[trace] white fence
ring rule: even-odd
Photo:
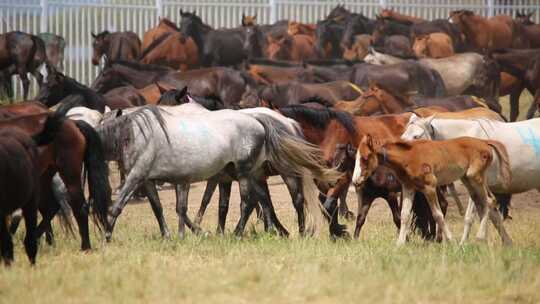
[[[470,9],[486,16],[501,14],[515,15],[516,11],[535,11],[535,20],[540,21],[540,0],[363,0],[359,1],[313,0],[141,0],[0,0],[0,33],[17,30],[35,34],[42,32],[50,32],[63,36],[67,43],[64,66],[65,73],[88,85],[94,80],[99,70],[90,63],[91,51],[91,32],[132,30],[141,37],[144,32],[156,24],[159,16],[166,17],[176,22],[180,19],[179,10],[195,11],[209,24],[214,27],[234,27],[240,25],[242,14],[257,15],[257,22],[268,23],[283,19],[297,20],[303,22],[314,22],[326,16],[330,10],[338,4],[343,4],[353,12],[360,12],[369,17],[373,17],[383,7],[393,8],[403,13],[417,16],[428,19],[447,18],[450,11],[458,9]],[[20,88],[18,84],[15,91],[20,95]]]

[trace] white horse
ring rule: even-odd
[[[235,230],[236,235],[242,235],[249,214],[254,206],[253,199],[257,197],[262,204],[268,206],[268,201],[255,177],[261,175],[267,161],[281,174],[302,177],[305,182],[313,178],[330,181],[337,177],[338,173],[325,167],[319,150],[288,131],[284,125],[270,116],[263,114],[252,116],[232,110],[224,110],[212,112],[192,111],[182,112],[181,106],[171,107],[158,107],[147,106],[105,122],[96,129],[102,138],[106,152],[109,156],[122,162],[128,173],[126,181],[121,190],[117,201],[111,209],[110,224],[106,237],[110,239],[115,222],[135,188],[144,183],[149,191],[148,183],[152,180],[163,180],[177,185],[177,211],[179,218],[179,235],[184,236],[184,224],[194,226],[187,216],[187,196],[190,183],[206,180],[224,172],[238,179],[242,201],[241,218]],[[308,205],[312,203],[318,207],[318,202],[307,200]],[[190,110],[199,105],[189,104]]]
[[[487,139],[496,140],[504,144],[508,152],[512,178],[507,188],[503,186],[497,175],[499,164],[498,158],[488,170],[488,184],[491,191],[498,197],[504,193],[509,200],[508,194],[519,193],[533,189],[540,189],[540,119],[535,119],[519,122],[509,123],[487,120],[462,120],[423,118],[412,115],[402,138],[406,140],[421,139],[445,140],[465,136]],[[465,218],[465,226],[461,244],[467,239],[474,219],[475,208],[470,199]],[[481,227],[480,232],[486,227]],[[488,223],[480,223],[484,226]]]

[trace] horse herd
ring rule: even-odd
[[[82,250],[91,249],[88,222],[89,213],[110,242],[117,219],[133,194],[147,196],[163,237],[170,237],[156,183],[167,182],[175,186],[179,236],[185,236],[185,225],[195,233],[201,232],[200,224],[214,191],[219,188],[218,233],[224,233],[232,182],[239,182],[241,213],[234,234],[240,237],[254,209],[267,230],[275,230],[282,236],[290,235],[275,213],[267,182],[268,176],[281,175],[298,217],[298,234],[309,237],[327,223],[331,238],[349,238],[346,224],[340,224],[340,217],[353,218],[345,200],[351,183],[355,186],[359,205],[354,235],[357,239],[373,201],[382,196],[387,202],[399,233],[397,244],[404,244],[411,230],[418,230],[424,239],[441,241],[453,239],[444,217],[448,205],[446,194],[450,194],[466,218],[461,244],[467,240],[476,212],[481,219],[477,239],[486,240],[488,220],[494,224],[505,246],[513,243],[501,220],[509,216],[511,194],[540,188],[540,119],[509,123],[502,115],[498,97],[511,94],[511,121],[516,120],[520,93],[526,88],[536,96],[527,117],[532,118],[540,102],[540,50],[532,48],[540,44],[540,27],[530,21],[531,14],[519,14],[517,19],[501,15],[487,19],[465,10],[452,12],[448,19],[429,21],[384,9],[375,21],[337,5],[324,20],[309,25],[283,19],[271,25],[256,25],[256,16],[244,16],[238,29],[213,29],[194,13],[181,11],[180,26],[164,18],[141,39],[131,32],[94,33],[92,64],[99,65],[103,57],[105,64],[90,88],[61,73],[63,40],[13,32],[0,35],[0,83],[9,97],[11,91],[8,79],[18,73],[25,86],[25,102],[0,107],[0,184],[5,191],[0,192],[0,226],[2,258],[7,265],[13,260],[12,236],[22,218],[14,212],[21,208],[26,227],[25,248],[32,264],[36,261],[37,239],[44,234],[49,245],[55,241],[50,221],[58,214],[70,229],[72,213],[80,233]],[[208,181],[196,218],[191,220],[187,212],[190,183]],[[109,161],[117,162],[123,180],[113,205],[109,177]],[[28,100],[28,71],[36,76],[41,87],[35,100]],[[453,184],[459,179],[471,195],[466,211],[463,207]],[[45,76],[36,70],[44,63]],[[90,197],[85,197],[85,183]]]

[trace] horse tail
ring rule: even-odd
[[[507,150],[505,146],[501,142],[492,140],[484,140],[495,151],[498,156],[500,162],[499,165],[499,179],[501,180],[504,187],[508,187],[511,182],[511,172],[509,158]]]
[[[308,227],[308,231],[316,232],[324,220],[323,213],[325,209],[321,204],[317,196],[317,190],[313,183],[313,178],[325,183],[334,183],[340,178],[341,174],[337,171],[326,166],[323,157],[322,153],[318,146],[313,145],[307,142],[298,135],[291,134],[284,125],[267,115],[252,116],[264,127],[265,133],[265,149],[266,155],[272,165],[282,175],[302,177],[303,181],[304,197],[304,203],[308,212],[310,229]]]
[[[443,97],[447,95],[447,93],[445,85],[440,73],[434,70],[430,70],[429,73],[431,77],[430,77],[434,82],[435,86],[434,91],[434,97]]]
[[[109,173],[108,167],[105,158],[101,140],[95,129],[86,122],[78,120],[74,122],[86,140],[86,149],[84,157],[84,163],[87,174],[90,197],[89,201],[91,202],[94,219],[99,228],[106,228],[108,225],[107,214],[108,216],[108,208],[111,204],[111,190],[108,177]]]
[[[45,122],[43,129],[40,133],[33,135],[32,138],[38,147],[39,146],[48,145],[55,139],[58,132],[62,126],[66,118],[63,114],[54,112],[55,113],[49,113]]]

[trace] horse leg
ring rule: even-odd
[[[464,216],[465,212],[463,205],[460,199],[456,189],[454,183],[450,183],[452,184],[447,185],[448,190],[450,193],[458,208],[459,212],[461,216]]]
[[[490,219],[496,228],[501,238],[504,245],[507,246],[511,246],[512,244],[512,240],[510,236],[508,234],[504,226],[499,212],[498,212],[496,208],[496,204],[497,202],[491,197],[488,198],[492,201],[488,204],[489,211],[489,215]]]
[[[487,192],[485,192],[484,186],[481,181],[476,181],[473,176],[462,179],[463,183],[466,187],[468,191],[472,201],[474,201],[475,209],[478,213],[480,217],[480,228],[477,234],[477,239],[481,241],[485,241],[487,237],[487,232],[486,221],[488,216],[487,201]],[[464,235],[461,243],[463,244],[466,239]],[[470,227],[467,236],[470,230]]]
[[[117,219],[126,205],[131,195],[136,189],[143,181],[142,175],[138,172],[143,172],[143,170],[139,170],[134,168],[128,175],[114,205],[110,208],[108,221],[110,222],[107,228],[106,226],[106,231],[105,235],[108,242],[111,240],[113,231],[116,223]]]
[[[432,213],[433,217],[437,224],[436,235],[436,241],[443,240],[450,241],[452,238],[451,232],[446,224],[444,219],[444,215],[441,209],[436,189],[428,186],[426,186],[422,191],[426,197]]]
[[[519,115],[519,100],[521,93],[523,89],[519,88],[518,90],[513,90],[510,94],[510,122],[515,122],[517,119]],[[527,116],[528,116],[532,108],[534,112],[535,111],[534,104],[534,102],[529,109]]]
[[[18,73],[23,87],[23,99],[26,100],[28,99],[29,90],[30,82],[27,75],[26,69],[22,68],[23,69],[18,69]]]
[[[24,240],[24,244],[26,253],[29,259],[31,264],[35,264],[37,252],[38,248],[37,243],[36,227],[37,223],[37,206],[38,202],[37,198],[35,194],[31,201],[26,204],[23,208],[23,215],[25,220],[26,234]],[[49,224],[50,227],[50,221]]]
[[[48,244],[52,246],[54,245],[54,236],[52,230],[51,222],[55,215],[60,210],[60,206],[57,200],[55,199],[52,187],[48,178],[46,182],[41,182],[41,188],[39,210],[42,216],[42,220],[36,229],[36,236],[38,239],[45,233],[47,245]]]
[[[532,104],[531,104],[527,113],[527,119],[531,119],[539,108],[540,106],[540,89],[537,89],[534,95],[534,98]]]
[[[349,184],[350,186],[350,181],[349,183],[341,193],[339,197],[339,214],[347,220],[350,221],[354,220],[354,213],[349,210],[346,199],[347,199]]]
[[[476,213],[476,209],[475,204],[472,198],[469,198],[468,204],[464,219],[464,229],[461,240],[460,241],[460,245],[464,244],[468,238],[472,225],[474,222],[474,218]]]
[[[238,179],[240,191],[241,201],[241,216],[239,221],[234,231],[234,233],[237,237],[241,237],[245,229],[245,225],[246,225],[250,215],[254,208],[255,202],[253,201],[251,189],[251,180],[245,176]]]
[[[204,194],[199,209],[195,218],[194,221],[195,224],[200,225],[201,222],[205,212],[211,200],[213,194],[215,190],[218,185],[218,180],[213,178],[208,180],[206,186]]]
[[[146,193],[150,203],[153,212],[159,224],[160,230],[162,237],[169,239],[170,237],[170,233],[163,215],[163,210],[155,184],[153,181],[146,181],[144,185],[146,190]]]
[[[288,237],[289,233],[285,227],[281,223],[277,217],[271,199],[268,186],[266,179],[258,180],[254,179],[252,183],[254,192],[258,197],[260,203],[264,213],[268,216],[272,225],[276,227],[280,236]]]
[[[286,185],[290,195],[292,199],[292,203],[295,209],[297,214],[298,226],[300,236],[305,236],[305,219],[304,200],[304,196],[302,192],[302,182],[301,178],[295,177],[282,176],[283,179]]]
[[[81,239],[81,250],[89,250],[91,249],[89,233],[88,216],[89,211],[89,207],[85,199],[84,194],[80,186],[80,182],[73,184],[67,185],[67,189],[70,197],[70,204],[78,226]]]
[[[392,214],[393,221],[399,233],[399,230],[401,226],[399,210],[399,205],[397,197],[395,193],[389,193],[385,198],[390,209]]]
[[[219,183],[219,198],[218,217],[218,221],[217,234],[223,234],[225,230],[225,226],[227,214],[228,213],[232,182],[225,182],[223,183]]]
[[[365,222],[368,213],[373,201],[375,198],[370,193],[369,189],[362,189],[360,187],[356,187],[356,191],[358,204],[358,214],[356,220],[356,224],[354,234],[354,239],[358,239],[362,228]],[[365,192],[364,190],[369,190]]]
[[[177,197],[176,211],[179,218],[178,234],[181,239],[185,238],[185,227],[186,225],[191,229],[193,233],[198,234],[201,232],[201,228],[196,225],[192,223],[187,214],[188,204],[188,196],[190,187],[190,183],[185,183],[181,184],[176,184],[176,199]]]
[[[6,266],[9,266],[13,260],[13,248],[12,237],[8,230],[7,219],[7,215],[1,215],[0,218],[1,221],[0,226],[0,244],[2,257]]]
[[[402,193],[403,199],[402,197],[401,219],[400,230],[397,242],[397,246],[404,245],[407,240],[407,237],[411,226],[412,214],[412,207],[415,190],[412,188],[406,187],[404,184],[402,187]]]
[[[15,234],[22,219],[22,212],[18,211],[15,211],[11,216],[11,221],[9,227],[10,234],[14,235]]]
[[[504,220],[508,219],[512,219],[512,218],[509,214],[509,209],[510,203],[512,196],[511,194],[495,194],[496,199],[498,204],[499,204],[499,210],[502,215]]]

